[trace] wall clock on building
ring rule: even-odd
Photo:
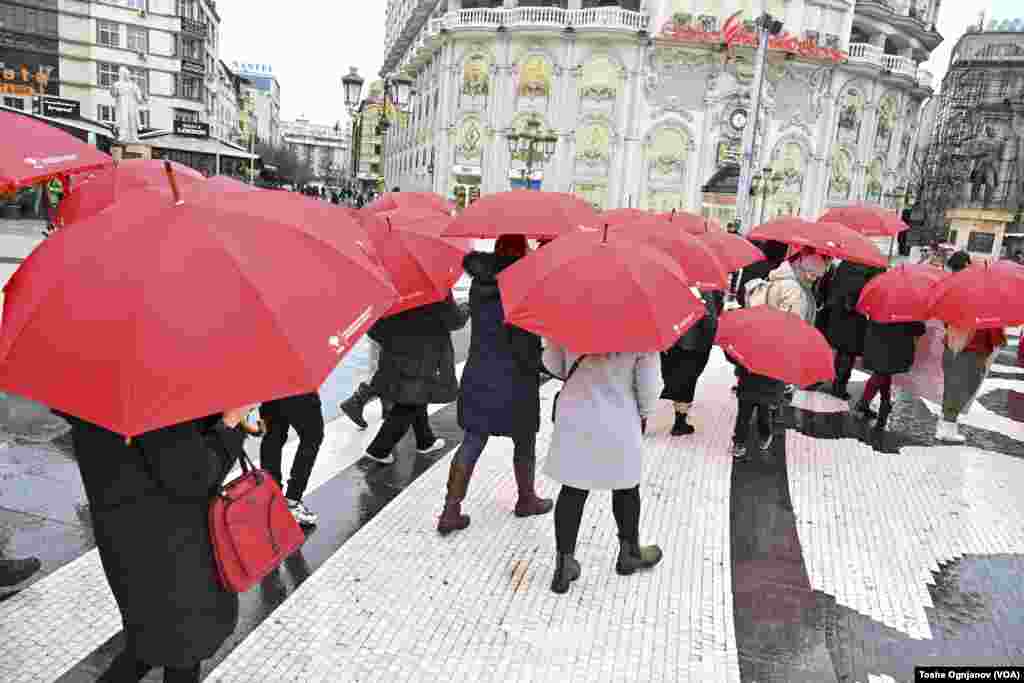
[[[730,119],[730,124],[737,132],[741,131],[745,128],[748,118],[747,110],[741,109],[735,109],[731,115]]]

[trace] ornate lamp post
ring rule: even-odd
[[[785,177],[779,172],[773,172],[771,168],[767,167],[752,178],[751,193],[751,197],[760,194],[761,199],[761,203],[759,224],[764,222],[767,202],[768,198],[777,194],[785,181]]]
[[[399,111],[406,111],[409,106],[412,93],[412,81],[407,77],[399,75],[389,77],[384,80],[384,112],[379,118],[375,131],[376,135],[384,138],[391,126],[387,116],[388,105]],[[355,126],[356,113],[364,108],[365,102],[361,100],[362,87],[365,81],[359,74],[357,67],[350,67],[350,73],[342,78],[346,106],[353,115],[353,146],[357,151],[353,161],[353,174],[357,174],[359,162]],[[358,132],[362,133],[362,125],[360,121]],[[385,156],[382,142],[381,157]],[[362,145],[359,139],[358,144]]]
[[[545,163],[551,159],[556,150],[558,140],[553,131],[549,131],[545,134],[540,133],[540,121],[536,119],[530,119],[527,123],[527,129],[521,133],[512,132],[507,135],[508,146],[511,156],[520,153],[524,155],[526,165],[523,171],[523,179],[529,188],[529,179],[532,175],[533,168],[535,163]]]

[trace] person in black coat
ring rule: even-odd
[[[864,393],[854,408],[855,412],[866,417],[876,417],[870,408],[870,404],[876,394],[881,393],[881,400],[876,427],[883,429],[892,409],[892,400],[891,391],[893,375],[908,372],[913,365],[917,338],[926,333],[926,327],[923,322],[913,322],[885,324],[867,320],[863,351],[863,363],[864,369],[873,373],[865,387]]]
[[[497,240],[494,253],[473,252],[464,257],[464,269],[472,278],[469,301],[472,322],[469,354],[463,373],[458,402],[458,420],[465,433],[463,442],[451,463],[444,507],[436,528],[442,535],[466,528],[470,522],[470,516],[462,514],[461,505],[477,462],[491,436],[511,437],[514,443],[513,466],[518,492],[515,515],[521,517],[544,514],[551,512],[553,501],[538,497],[535,489],[536,437],[540,424],[540,403],[541,341],[538,336],[504,322],[504,314],[496,275],[529,252],[526,238],[520,235],[504,235]]]
[[[696,296],[701,296],[706,310],[705,315],[680,337],[674,345],[661,354],[661,365],[664,388],[660,398],[670,400],[674,403],[675,418],[671,433],[675,437],[694,433],[695,428],[687,422],[688,412],[693,402],[697,381],[707,366],[716,335],[719,310],[717,303],[719,299],[709,292],[702,294],[693,289]]]
[[[758,444],[763,452],[767,452],[771,445],[774,437],[773,425],[775,411],[785,397],[786,385],[783,381],[750,372],[727,353],[726,359],[735,365],[739,381],[737,389],[738,409],[730,451],[735,461],[747,461],[747,443],[750,432],[751,423],[756,411],[758,432]]]
[[[73,445],[90,510],[95,541],[106,577],[122,616],[127,647],[99,679],[100,683],[140,682],[153,667],[164,667],[166,682],[199,683],[201,661],[212,656],[237,626],[239,597],[220,585],[211,544],[208,517],[212,499],[242,452],[243,434],[237,427],[249,408],[150,431],[131,440],[73,416],[61,415],[71,423]]]
[[[455,401],[459,394],[451,333],[465,326],[469,316],[468,310],[456,304],[451,291],[444,301],[419,307],[380,319],[367,334],[382,346],[378,369],[370,385],[374,394],[394,403],[376,436],[367,449],[367,456],[381,464],[394,463],[393,449],[412,426],[419,453],[424,454],[443,449],[446,441],[435,437],[428,422],[427,409],[428,404],[443,404]]]
[[[826,337],[836,353],[834,361],[835,379],[832,388],[832,395],[847,401],[850,397],[847,388],[857,357],[863,354],[864,339],[867,323],[867,319],[855,310],[862,290],[873,277],[883,271],[880,269],[845,261],[836,268],[830,284],[827,303],[828,319]]]
[[[779,267],[785,259],[789,249],[787,244],[775,241],[752,241],[764,253],[766,260],[755,263],[743,269],[736,292],[737,303],[742,307],[746,307],[746,286],[749,282],[759,279],[767,281],[771,272]],[[738,367],[736,373],[737,380],[741,376]],[[733,388],[734,393],[738,390],[738,386]]]

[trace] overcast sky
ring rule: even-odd
[[[237,60],[271,65],[282,89],[282,118],[289,119],[304,116],[316,123],[331,124],[347,117],[340,80],[350,66],[357,66],[365,79],[364,96],[371,80],[376,79],[383,60],[383,43],[386,0],[291,0],[266,9],[251,0],[218,0],[217,5],[221,18],[221,58],[228,63]],[[987,19],[1010,19],[1024,15],[1020,0],[944,0],[940,12],[938,29],[945,39],[926,66],[935,76],[936,88],[947,68],[952,47],[968,26],[977,23],[979,11],[985,10]]]

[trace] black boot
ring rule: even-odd
[[[340,403],[339,407],[341,411],[361,429],[366,429],[368,425],[363,415],[363,411],[367,403],[373,399],[375,395],[371,388],[365,383],[360,383],[357,388],[354,394],[344,401]]]
[[[853,411],[856,415],[865,419],[873,419],[878,416],[870,407],[869,403],[862,397],[855,405]]]
[[[840,351],[837,355],[835,363],[836,375],[832,389],[832,395],[842,400],[849,400],[852,396],[847,392],[847,387],[852,374],[855,357]]]
[[[42,564],[38,558],[32,557],[21,559],[0,559],[0,586],[7,587],[13,586],[26,580],[40,570]]]
[[[876,426],[876,428],[881,430],[885,428],[888,419],[892,411],[893,406],[891,400],[885,400],[883,399],[880,404]]]
[[[676,412],[673,426],[671,430],[671,436],[680,436],[693,434],[695,432],[695,428],[687,422],[687,414],[685,413]]]
[[[557,554],[556,567],[552,581],[551,590],[557,594],[563,594],[567,592],[571,583],[577,580],[581,574],[581,568],[573,554]]]
[[[467,528],[470,523],[470,516],[462,513],[461,505],[466,495],[475,465],[466,465],[453,460],[450,466],[446,497],[442,513],[438,521],[437,530],[443,536]]]
[[[641,546],[636,541],[627,541],[620,539],[620,550],[616,565],[616,572],[620,575],[630,575],[639,569],[648,569],[658,564],[662,558],[662,551],[657,545]]]

